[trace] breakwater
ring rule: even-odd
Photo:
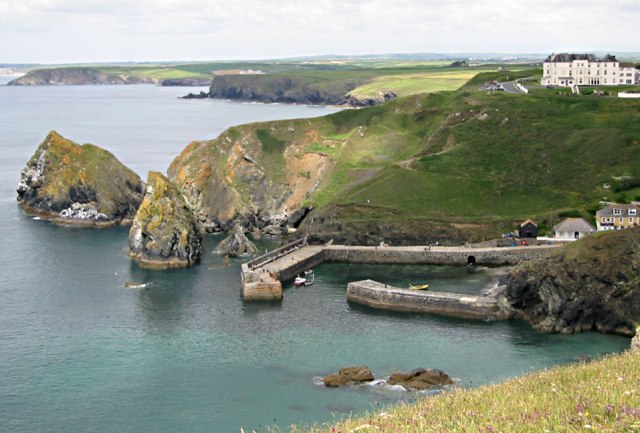
[[[305,270],[315,267],[325,262],[352,263],[461,265],[474,264],[488,266],[514,265],[523,261],[543,257],[558,247],[552,245],[536,246],[477,248],[457,247],[441,247],[407,246],[396,247],[384,246],[377,247],[332,245],[317,246],[308,244],[303,240],[282,247],[248,262],[242,265],[242,295],[244,300],[273,300],[282,299],[282,283],[294,277]]]
[[[479,319],[494,319],[499,317],[499,305],[496,297],[489,297],[440,292],[412,290],[394,287],[371,280],[352,282],[348,284],[347,297],[349,301],[370,306],[374,308],[398,311],[433,313],[455,317]]]

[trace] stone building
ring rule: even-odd
[[[591,54],[574,54],[562,53],[560,54],[552,54],[545,59],[543,67],[543,77],[541,81],[542,85],[551,85],[564,87],[579,86],[603,86],[634,85],[640,83],[640,72],[634,63],[618,61],[614,56],[608,54],[601,58]]]
[[[617,230],[631,228],[640,225],[640,208],[637,204],[633,203],[631,204],[611,204],[600,210],[596,214],[596,223],[598,231]]]

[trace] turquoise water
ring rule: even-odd
[[[240,428],[262,431],[274,424],[285,430],[293,423],[326,422],[351,412],[358,413],[415,396],[375,387],[328,389],[314,384],[314,379],[348,365],[368,364],[378,377],[418,367],[441,368],[457,378],[461,387],[499,381],[518,374],[576,360],[581,355],[597,356],[627,348],[628,339],[591,333],[573,336],[539,334],[523,323],[470,321],[377,311],[350,304],[345,299],[346,281],[369,278],[396,285],[428,281],[434,289],[477,293],[495,284],[494,270],[419,266],[384,266],[327,264],[316,269],[316,284],[300,289],[287,285],[282,303],[245,303],[240,299],[239,276],[240,260],[232,260],[228,267],[213,251],[220,236],[206,238],[204,263],[190,270],[152,271],[141,269],[126,257],[127,229],[88,230],[59,227],[28,217],[16,206],[14,190],[20,169],[49,129],[56,129],[74,139],[104,145],[139,172],[164,168],[191,138],[210,138],[229,125],[264,117],[318,115],[329,110],[307,107],[265,106],[214,101],[181,101],[174,97],[185,90],[144,87],[0,88],[0,210],[3,251],[0,284],[0,432],[238,432]],[[146,288],[124,288],[126,282],[148,283]],[[268,239],[260,247],[270,247]]]

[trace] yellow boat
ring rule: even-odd
[[[429,286],[428,284],[416,285],[414,285],[410,283],[410,286],[409,286],[411,290],[427,290]]]

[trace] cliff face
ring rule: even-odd
[[[305,81],[298,77],[263,75],[219,75],[214,77],[210,89],[210,97],[214,98],[272,103],[293,103],[311,105],[337,105],[343,100],[345,94],[356,87],[358,83],[347,81],[342,82],[337,81],[328,86],[323,81]]]
[[[209,232],[229,230],[237,223],[253,231],[265,231],[272,234],[282,234],[288,226],[300,221],[304,201],[322,182],[331,163],[329,157],[307,149],[317,139],[317,133],[302,127],[310,124],[308,120],[295,120],[252,125],[228,130],[215,140],[203,142],[193,142],[173,161],[168,170],[169,177],[181,190],[199,222]]]
[[[124,74],[106,73],[94,68],[58,68],[56,69],[46,69],[30,71],[29,73],[8,83],[8,85],[18,86],[23,85],[35,86],[40,85],[76,85],[99,84],[138,84],[151,83],[155,84],[160,81],[154,78],[133,76]]]
[[[19,203],[28,211],[57,222],[82,225],[111,225],[122,222],[130,222],[142,200],[143,183],[137,175],[117,160],[111,153],[91,144],[79,145],[61,136],[56,131],[51,131],[40,145],[21,173],[20,179],[17,189]]]
[[[565,247],[555,255],[519,265],[510,273],[507,284],[506,299],[514,316],[528,320],[537,328],[543,331],[569,333],[595,329],[601,332],[634,335],[637,324],[640,320],[640,227],[622,231],[593,235]]]
[[[202,237],[197,228],[195,219],[177,188],[165,177],[161,174],[156,172],[149,172],[144,199],[137,212],[129,234],[130,256],[144,265],[156,268],[181,267],[191,266],[199,262],[202,252],[201,242]]]

